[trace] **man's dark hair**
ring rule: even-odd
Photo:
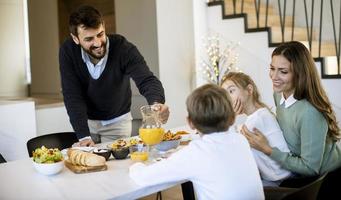
[[[86,28],[98,28],[103,22],[102,16],[98,10],[91,6],[85,5],[81,5],[83,6],[78,7],[75,11],[71,13],[69,20],[69,27],[70,31],[73,35],[78,36],[77,27],[81,25],[82,26]]]

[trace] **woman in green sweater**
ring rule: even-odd
[[[306,47],[302,44],[298,42],[289,42],[283,44],[276,48],[272,54],[272,61],[270,65],[270,77],[273,83],[274,97],[276,108],[277,119],[283,132],[286,141],[291,152],[283,152],[276,148],[270,146],[267,140],[261,132],[257,130],[249,130],[243,125],[242,132],[247,138],[252,147],[263,152],[279,163],[285,168],[297,174],[308,176],[318,175],[328,171],[331,171],[341,166],[341,146],[338,142],[340,138],[340,129],[337,124],[335,114],[332,109],[331,104],[321,84],[312,56]]]

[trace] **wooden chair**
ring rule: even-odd
[[[56,133],[39,136],[31,139],[27,142],[27,149],[30,157],[32,157],[32,153],[35,149],[40,147],[44,145],[45,147],[50,148],[57,148],[60,150],[71,147],[74,143],[79,141],[78,140],[76,134],[73,132],[59,132],[61,133]]]
[[[317,179],[304,186],[298,188],[278,187],[268,187],[264,188],[265,195],[266,199],[273,200],[297,200],[295,199],[304,200],[313,200],[317,199],[319,194],[320,188],[328,173],[325,173],[317,178]]]

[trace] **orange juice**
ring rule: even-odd
[[[131,160],[136,161],[146,161],[148,158],[148,153],[146,152],[133,152],[130,156]]]
[[[160,143],[162,141],[164,133],[164,129],[160,128],[140,128],[139,131],[139,135],[143,142],[148,145],[154,145]]]

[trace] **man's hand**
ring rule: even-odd
[[[86,147],[90,146],[91,146],[91,147],[95,145],[95,143],[91,140],[93,139],[85,139],[83,140],[82,140],[78,142],[73,144],[72,147],[79,147],[88,146]]]
[[[154,109],[159,111],[159,116],[162,123],[164,124],[168,121],[169,115],[170,113],[169,108],[168,106],[164,104],[157,103],[152,105],[154,106],[152,107],[156,108]]]

